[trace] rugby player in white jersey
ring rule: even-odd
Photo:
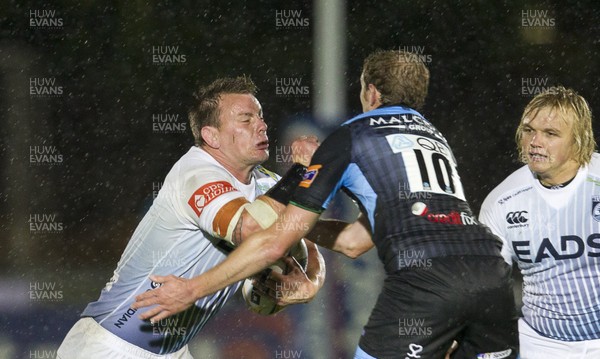
[[[305,170],[295,174],[298,164],[277,184],[278,176],[262,168],[260,164],[267,160],[269,144],[261,106],[255,96],[255,87],[251,80],[242,77],[220,79],[197,91],[197,100],[190,112],[190,123],[196,144],[171,168],[155,201],[136,229],[122,255],[113,276],[101,292],[99,299],[89,304],[64,340],[57,353],[57,358],[192,358],[186,345],[217,312],[240,286],[236,283],[212,295],[197,301],[189,309],[166,321],[154,322],[139,319],[142,310],[131,308],[136,296],[160,285],[151,275],[171,275],[189,279],[208,270],[225,259],[233,245],[239,244],[247,235],[274,221],[278,214],[272,209],[283,206],[273,202],[273,198],[285,202],[286,188],[295,188]],[[280,275],[277,279],[295,284],[279,286],[293,289],[277,295],[279,305],[309,301],[323,284],[325,265],[315,245],[307,241],[308,253],[308,266],[306,274],[296,267],[288,276]],[[294,157],[307,163],[318,145],[313,138],[296,141],[292,148]],[[260,196],[269,190],[270,197]]]
[[[508,263],[517,262],[523,276],[523,317],[519,322],[520,353],[522,359],[600,358],[600,156],[594,152],[595,145],[590,108],[585,99],[569,88],[557,87],[535,96],[525,108],[516,133],[516,141],[521,160],[526,164],[508,177],[488,195],[481,208],[480,221],[488,225],[503,241],[503,256]]]

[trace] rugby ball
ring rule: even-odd
[[[248,308],[255,313],[263,315],[272,315],[284,309],[285,307],[277,305],[275,299],[257,292],[254,286],[254,281],[265,281],[271,271],[275,271],[279,273],[287,273],[287,269],[285,263],[282,261],[278,261],[256,276],[245,280],[242,287],[242,295]],[[292,247],[288,253],[288,256],[292,256],[301,266],[304,271],[306,270],[308,253],[306,245],[303,239]]]

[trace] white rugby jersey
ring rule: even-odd
[[[246,185],[239,181],[205,151],[193,146],[173,167],[166,177],[164,183],[151,207],[136,229],[124,251],[113,276],[102,291],[98,300],[88,304],[81,317],[92,317],[109,331],[127,341],[151,352],[161,354],[172,353],[182,348],[224,304],[239,287],[238,283],[197,301],[190,309],[152,325],[147,321],[142,321],[137,317],[142,313],[130,308],[136,296],[157,286],[147,278],[152,274],[161,275],[173,274],[185,278],[190,278],[200,275],[224,260],[227,252],[221,248],[225,242],[219,239],[216,216],[222,206],[234,199],[243,197],[251,201],[275,184],[279,177],[259,166],[253,172],[251,183]]]
[[[525,321],[540,334],[550,338],[567,341],[600,339],[600,156],[595,152],[589,166],[580,168],[573,181],[561,189],[548,189],[542,186],[526,165],[514,172],[488,195],[482,206],[479,219],[503,240],[503,256],[508,263],[517,262],[523,275],[523,313]]]

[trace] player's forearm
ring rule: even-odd
[[[282,216],[266,230],[260,231],[248,237],[234,250],[228,256],[225,260],[202,275],[191,280],[192,289],[197,298],[204,297],[241,280],[249,277],[270,266],[287,253],[291,246],[305,236],[318,219],[318,215],[291,205],[288,205]]]
[[[257,233],[247,240],[243,242],[233,251],[228,256],[225,260],[210,270],[199,276],[192,278],[190,283],[195,297],[199,299],[216,292],[226,287],[251,276],[259,272],[274,263],[285,254],[287,248],[283,246],[277,245],[277,241],[273,237],[272,231],[262,231]]]
[[[233,237],[233,243],[238,245],[251,235],[266,228],[267,228],[273,224],[281,212],[285,209],[285,205],[278,202],[265,195],[260,195],[251,206],[256,206],[260,201],[270,207],[271,211],[266,207],[250,208],[246,207],[239,219]]]
[[[337,220],[321,219],[317,223],[311,232],[306,236],[309,240],[322,247],[338,252],[342,252],[344,248],[337,240],[339,235],[344,229],[350,225],[349,223]]]
[[[371,234],[367,228],[368,224],[363,216],[358,218],[357,222],[350,224],[341,221],[333,220],[321,220],[307,237],[320,246],[343,254],[351,258],[356,258],[372,248],[374,244],[371,239]]]

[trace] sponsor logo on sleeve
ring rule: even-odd
[[[307,170],[305,174],[304,173],[303,179],[300,183],[299,185],[300,187],[309,188],[312,184],[314,180],[317,176],[319,172],[319,169],[322,168],[322,165],[312,165],[307,168]]]
[[[509,357],[512,352],[512,349],[508,349],[506,350],[497,352],[483,353],[477,354],[477,359],[500,359]]]
[[[205,184],[196,190],[192,195],[188,201],[188,203],[198,217],[201,215],[203,209],[215,199],[220,196],[226,193],[231,192],[236,190],[229,182],[223,181],[218,181]]]

